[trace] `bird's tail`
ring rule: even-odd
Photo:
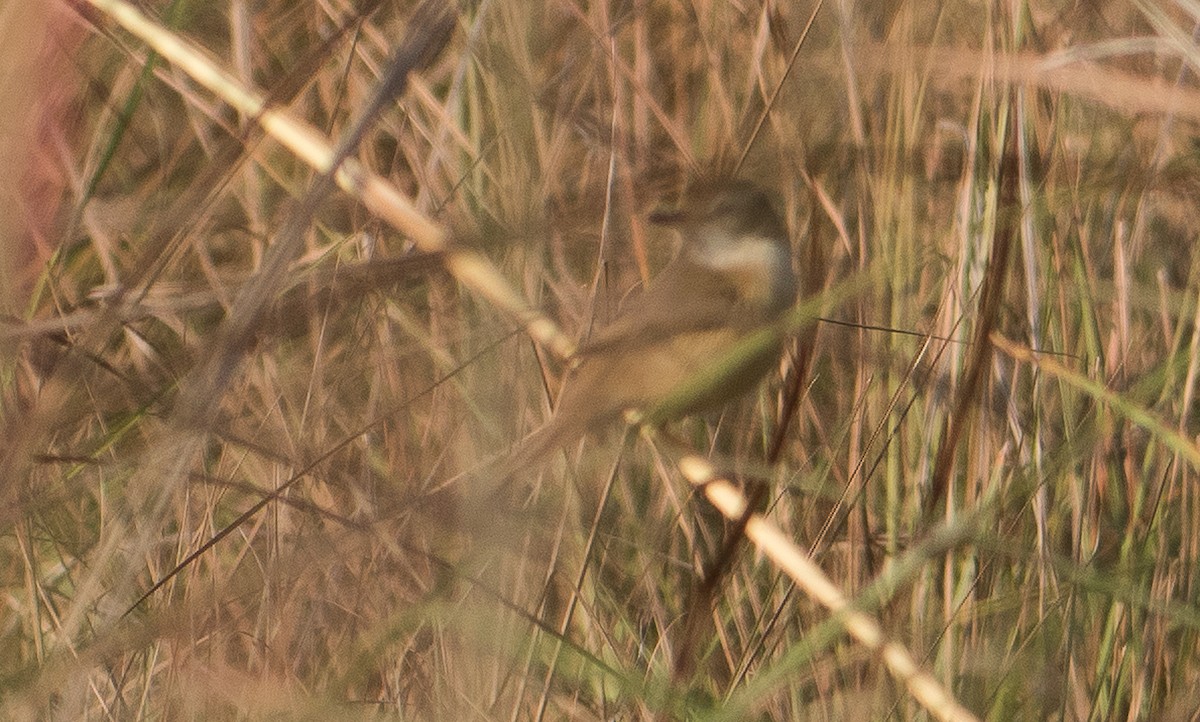
[[[475,467],[462,472],[426,490],[423,495],[426,503],[440,505],[454,499],[471,507],[484,508],[497,502],[509,486],[524,476],[536,473],[549,459],[552,453],[578,435],[577,424],[571,424],[570,420],[556,417],[520,441],[511,449],[484,461]]]
[[[471,474],[478,482],[482,489],[499,489],[523,475],[537,472],[556,450],[577,435],[577,431],[567,419],[555,418],[520,441],[515,448],[488,463],[482,468]]]

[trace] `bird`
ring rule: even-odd
[[[651,213],[650,222],[676,229],[680,242],[677,254],[612,321],[579,346],[570,363],[552,419],[518,444],[492,471],[504,479],[574,439],[612,423],[628,411],[643,412],[657,422],[717,408],[756,387],[763,376],[777,364],[784,340],[777,323],[796,300],[797,285],[788,230],[763,188],[747,180],[701,181],[686,191],[678,208]],[[761,330],[766,333],[748,348],[738,345]],[[708,373],[698,386],[691,382]]]

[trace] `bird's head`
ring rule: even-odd
[[[796,282],[792,267],[791,245],[786,227],[774,209],[766,193],[746,180],[698,185],[686,194],[678,209],[653,213],[650,221],[677,228],[682,240],[681,252],[688,261],[729,278],[747,300],[763,305],[772,314],[786,309],[795,300]]]

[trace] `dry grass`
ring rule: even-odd
[[[560,361],[528,340],[515,320],[345,193],[321,203],[285,276],[263,272],[313,173],[287,148],[99,14],[100,32],[62,4],[32,10],[0,4],[0,26],[28,29],[5,46],[4,121],[4,291],[0,571],[0,716],[16,719],[300,718],[495,719],[906,719],[927,714],[888,670],[766,559],[742,549],[720,583],[711,614],[696,605],[698,576],[720,548],[724,528],[680,476],[667,445],[595,437],[487,496],[465,476],[545,421],[562,373]],[[461,14],[449,45],[367,135],[358,160],[411,194],[418,210],[497,265],[513,286],[577,338],[612,316],[624,296],[660,266],[672,242],[645,215],[695,174],[734,163],[776,193],[813,293],[832,299],[852,276],[872,283],[825,315],[892,331],[820,323],[791,361],[802,391],[774,465],[765,461],[788,389],[778,379],[716,416],[672,424],[672,435],[768,484],[770,517],[967,708],[988,719],[1189,719],[1200,703],[1196,382],[1200,365],[1200,267],[1197,263],[1200,93],[1190,4],[1067,3],[916,4],[849,15],[827,2],[790,65],[813,6],[778,3],[592,3],[486,0]],[[390,2],[335,37],[346,3],[155,3],[159,21],[331,138],[339,137],[370,93],[413,8]],[[230,341],[230,315],[253,292],[266,297],[251,340]],[[676,668],[688,614],[704,619],[688,675]]]

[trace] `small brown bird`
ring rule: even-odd
[[[726,357],[741,341],[775,321],[794,303],[797,287],[787,230],[763,191],[747,181],[701,185],[688,192],[679,210],[652,214],[651,221],[676,228],[682,241],[678,254],[618,316],[579,349],[551,421],[528,437],[503,464],[500,474],[505,477],[585,432],[612,421],[626,410],[652,411],[665,401],[679,402],[670,415],[676,416],[716,407],[754,388],[777,361],[783,343],[779,333],[734,359]],[[701,388],[689,388],[686,400],[675,398],[681,388],[717,363],[724,364],[713,382]]]

